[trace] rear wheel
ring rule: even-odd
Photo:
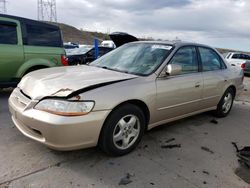
[[[217,106],[217,108],[215,112],[215,115],[218,117],[226,117],[229,113],[233,105],[233,101],[234,101],[235,94],[232,88],[228,88],[225,92]]]
[[[141,109],[134,105],[130,104],[126,104],[113,111],[106,121],[102,130],[99,141],[99,145],[102,150],[108,154],[115,156],[119,156],[124,155],[130,152],[137,146],[141,139],[145,129],[145,118],[143,113]]]

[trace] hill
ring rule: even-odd
[[[101,41],[105,40],[109,40],[109,36],[108,35],[104,33],[87,31],[80,30],[72,26],[66,24],[60,23],[53,23],[51,24],[59,26],[62,31],[63,38],[64,42],[72,42],[82,44],[93,44],[94,38],[96,38],[100,40]]]
[[[96,38],[100,40],[98,41],[109,40],[109,38],[108,34],[99,32],[94,32],[90,31],[80,30],[72,26],[66,24],[60,23],[51,23],[51,24],[59,26],[62,31],[63,37],[64,42],[72,42],[82,44],[89,44],[89,45],[93,44],[94,38]],[[233,52],[237,52],[237,50],[218,48],[216,49],[221,53],[225,53],[235,51]],[[250,54],[249,52],[245,52],[245,53],[249,53]],[[152,37],[151,40],[153,40]],[[144,40],[146,39],[141,39]],[[239,50],[238,52],[240,52]]]

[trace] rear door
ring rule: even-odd
[[[204,87],[202,95],[202,108],[207,108],[211,107],[216,106],[222,96],[222,94],[224,87],[225,83],[227,80],[226,67],[223,61],[220,57],[213,49],[205,47],[198,47],[200,56],[200,58],[202,65],[202,73],[203,77]]]
[[[203,81],[201,73],[199,70],[197,54],[195,46],[187,46],[179,49],[175,54],[169,63],[170,64],[177,64],[182,66],[182,74],[173,76],[168,76],[164,78],[159,78],[156,80],[157,90],[157,109],[158,121],[174,118],[180,116],[200,110],[200,104],[203,86]]]
[[[20,67],[24,60],[24,56],[22,43],[22,39],[20,26],[19,22],[13,20],[7,19],[9,21],[3,20],[0,17],[0,82],[6,82],[15,81],[16,79],[16,74],[19,67]]]

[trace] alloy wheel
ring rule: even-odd
[[[116,147],[122,150],[124,150],[132,146],[136,141],[139,135],[140,131],[140,122],[137,116],[130,114],[132,115],[127,115],[121,118],[116,125],[113,134],[113,142]]]
[[[224,100],[222,107],[222,109],[223,113],[227,113],[230,109],[232,105],[233,101],[233,97],[231,93],[229,91],[225,96],[223,102]]]

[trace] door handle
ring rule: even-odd
[[[201,87],[200,86],[200,82],[196,82],[195,84],[195,88]]]

